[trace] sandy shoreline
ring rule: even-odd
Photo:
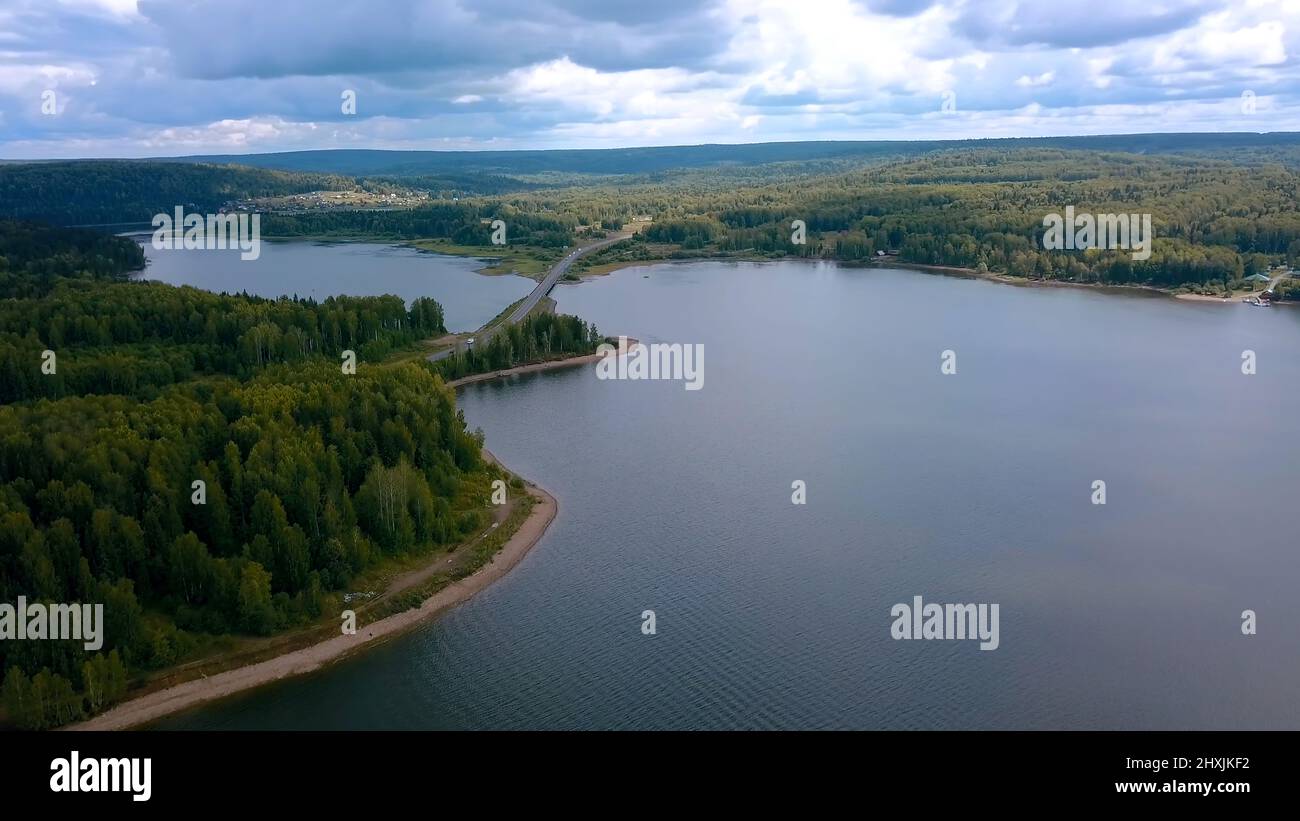
[[[434,617],[453,606],[462,603],[507,574],[542,537],[558,511],[558,502],[546,490],[530,483],[526,486],[537,500],[528,517],[492,559],[472,575],[444,587],[419,606],[360,627],[355,635],[340,635],[265,660],[142,695],[83,722],[64,728],[70,730],[118,730],[142,725],[174,713],[285,678],[309,673],[361,650],[368,649]],[[595,353],[463,377],[446,383],[452,388],[513,375],[595,363],[602,357]],[[484,447],[484,459],[499,464],[494,455]],[[640,343],[628,338],[628,351]]]
[[[260,662],[187,682],[128,701],[84,722],[65,728],[72,730],[113,730],[134,727],[198,705],[285,678],[305,674],[399,634],[470,598],[507,574],[541,538],[557,513],[558,503],[546,490],[528,483],[527,488],[538,499],[528,517],[488,563],[466,578],[451,583],[426,600],[419,606],[360,627],[355,635],[342,635]],[[485,458],[494,459],[485,449]]]

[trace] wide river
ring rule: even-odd
[[[179,285],[188,285],[216,292],[243,292],[272,299],[284,295],[322,299],[341,294],[364,296],[391,294],[402,297],[408,305],[419,296],[431,296],[444,305],[446,327],[452,331],[477,330],[507,306],[528,294],[537,283],[520,275],[485,276],[475,272],[489,263],[482,259],[424,252],[407,246],[369,243],[323,243],[300,241],[263,241],[258,259],[241,260],[239,250],[160,250],[153,248],[148,235],[132,235],[147,253],[148,265],[142,277]]]
[[[687,392],[680,381],[601,381],[590,366],[465,388],[459,403],[503,462],[556,494],[560,513],[543,540],[507,578],[433,623],[339,665],[160,722],[170,728],[1300,728],[1300,551],[1295,512],[1300,502],[1300,310],[1197,303],[1079,289],[1018,287],[897,270],[863,270],[826,264],[701,262],[634,268],[555,292],[561,309],[645,341],[704,344],[704,388]],[[890,608],[916,596],[932,603],[998,603],[1000,647],[984,652],[975,641],[894,640]],[[654,610],[657,634],[642,635],[644,610]],[[807,504],[791,503],[795,480],[806,482]],[[940,373],[945,349],[956,354],[956,374]],[[1246,610],[1255,611],[1256,634],[1242,634]],[[1257,373],[1242,373],[1246,350],[1254,351]],[[1092,503],[1097,480],[1106,482],[1105,505]]]

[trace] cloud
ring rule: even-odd
[[[918,14],[935,5],[935,0],[862,0],[863,4],[872,11],[882,14],[897,16],[910,16]]]
[[[958,28],[966,38],[977,42],[1016,45],[1038,44],[1054,47],[1091,47],[1116,44],[1175,32],[1191,25],[1208,12],[1224,8],[1232,0],[1164,0],[1152,3],[1136,3],[1129,0],[1091,0],[1085,3],[1047,3],[1030,0],[982,0],[963,4]]]
[[[571,147],[799,139],[923,138],[1176,130],[1284,130],[1300,123],[1300,4],[1290,0],[1092,0],[1084,5],[1001,0],[673,0],[638,4],[584,0],[333,0],[327,8],[308,0],[8,0],[0,13],[0,157],[127,156],[341,147]],[[1257,115],[1243,119],[1239,96],[1248,89],[1257,95]],[[52,90],[58,101],[57,114],[42,114],[42,95]],[[355,91],[355,114],[340,106],[342,91]]]
[[[1053,80],[1055,76],[1055,72],[1050,70],[1033,77],[1027,75],[1023,75],[1016,80],[1016,85],[1022,87],[1035,87],[1049,85]]]
[[[183,5],[170,0],[140,0],[140,12],[159,32],[182,76],[210,79],[243,77],[270,78],[298,75],[382,74],[395,72],[496,71],[565,57],[602,70],[694,65],[711,52],[714,35],[711,5],[674,0],[652,4],[597,3],[590,0],[479,0],[331,0],[327,11],[304,2],[267,3],[262,0],[199,0]],[[232,28],[230,37],[212,37],[213,26]]]

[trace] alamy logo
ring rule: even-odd
[[[1137,260],[1150,259],[1153,235],[1151,214],[1075,214],[1074,206],[1066,206],[1064,217],[1058,213],[1048,213],[1042,221],[1046,229],[1042,241],[1045,250],[1083,250],[1094,248],[1109,250],[1132,250],[1132,259]]]
[[[153,217],[151,224],[155,229],[152,239],[152,245],[155,250],[224,250],[237,248],[241,251],[240,258],[246,261],[255,260],[260,257],[260,214],[236,213],[202,215],[197,213],[185,214],[182,207],[176,206],[174,216],[161,212]]]
[[[627,337],[620,335],[617,349],[609,343],[603,343],[597,347],[597,353],[601,358],[596,367],[598,380],[684,380],[686,390],[700,390],[703,386],[703,345],[699,343],[690,344],[640,343],[629,351]]]
[[[7,603],[0,603],[0,640],[82,640],[87,651],[99,651],[103,645],[103,604],[28,604],[25,596],[18,596],[17,606]]]
[[[961,640],[980,640],[980,650],[996,650],[999,645],[999,604],[951,604],[923,603],[922,596],[914,596],[912,604],[900,603],[891,607],[891,615],[894,619],[891,629],[892,639]]]
[[[50,789],[54,792],[127,792],[132,794],[132,800],[138,802],[148,801],[151,796],[151,758],[81,759],[78,751],[73,750],[68,758],[55,758],[51,763]]]

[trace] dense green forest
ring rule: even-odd
[[[710,255],[793,256],[856,261],[894,250],[901,261],[1072,281],[1221,289],[1276,264],[1300,265],[1300,173],[1285,163],[1173,156],[1155,157],[1053,149],[1029,149],[1012,152],[983,149],[943,153],[824,176],[810,176],[747,186],[719,186],[700,174],[673,185],[610,188],[586,193],[587,216],[601,221],[641,214],[654,218],[633,240],[585,257],[574,266],[578,272],[610,263]],[[1043,216],[1063,212],[1068,204],[1081,213],[1151,213],[1155,236],[1151,258],[1140,262],[1124,251],[1050,251],[1042,248]],[[806,222],[806,244],[792,242],[792,221]],[[532,194],[544,204],[556,194]]]
[[[313,621],[355,576],[382,559],[454,545],[482,526],[491,469],[480,459],[481,436],[468,431],[451,392],[428,365],[376,363],[391,347],[443,332],[441,305],[418,299],[408,311],[397,297],[266,300],[121,280],[126,262],[47,281],[45,296],[0,300],[4,404],[0,409],[0,600],[104,603],[105,646],[91,654],[78,641],[0,642],[6,711],[20,727],[51,727],[105,708],[124,694],[129,676],[177,664],[204,646],[204,637],[232,634],[263,635]],[[73,258],[84,238],[66,231],[25,226],[22,246]],[[130,241],[106,237],[100,258],[128,260],[116,246]],[[355,372],[347,374],[338,353],[351,347],[359,354]],[[28,271],[31,255],[15,255],[9,271]],[[45,349],[58,354],[54,373],[41,370]]]
[[[1272,265],[1300,265],[1300,144],[1295,135],[1156,135],[921,143],[821,143],[635,150],[607,156],[599,152],[502,152],[463,159],[467,168],[508,172],[520,180],[520,191],[436,202],[415,209],[266,215],[263,231],[281,236],[356,235],[406,239],[441,238],[462,246],[488,246],[491,219],[505,219],[509,244],[555,249],[573,242],[582,226],[620,227],[640,219],[650,222],[636,238],[580,260],[576,272],[611,263],[697,256],[800,257],[864,261],[894,250],[899,261],[966,268],[1028,277],[1219,292]],[[1151,258],[1139,261],[1123,251],[1049,251],[1042,248],[1043,217],[1069,205],[1082,213],[1151,213],[1156,236]],[[311,155],[309,165],[333,158],[348,170],[385,171],[451,167],[451,155],[324,152]],[[559,174],[580,170],[590,173],[579,185],[528,187],[523,181],[529,172]],[[791,222],[797,219],[807,224],[806,244],[793,244]]]
[[[55,231],[38,224],[9,220],[0,220],[0,298],[44,295],[58,282],[79,278],[86,279],[124,278],[128,272],[144,268],[145,254],[137,243],[85,229],[66,229]]]
[[[543,212],[538,206],[526,211],[515,206],[486,200],[459,202],[436,202],[419,208],[396,210],[345,210],[287,214],[268,214],[262,218],[262,230],[265,236],[287,237],[302,236],[358,236],[411,240],[429,238],[447,239],[459,245],[492,247],[492,221],[499,219],[506,223],[506,244],[558,248],[572,243],[578,223],[575,217]]]
[[[80,160],[53,162],[0,164],[0,218],[35,220],[61,225],[94,225],[116,223],[147,223],[158,213],[171,214],[177,206],[204,213],[214,213],[229,202],[250,198],[282,195],[322,190],[350,190],[358,186],[355,179],[331,174],[300,173],[225,165],[207,165],[119,160]]]
[[[71,281],[57,286],[43,298],[0,300],[0,401],[111,393],[151,397],[172,384],[198,376],[221,374],[245,377],[270,364],[305,362],[322,356],[338,362],[343,350],[353,350],[362,361],[379,361],[393,349],[444,332],[442,307],[430,298],[415,299],[409,311],[400,297],[331,297],[319,303],[309,299],[266,299],[241,295],[218,295],[192,288],[148,282],[86,284]],[[42,353],[47,350],[54,352],[54,373],[42,372]]]
[[[1244,278],[1275,265],[1300,265],[1300,134],[1176,134],[962,141],[788,143],[631,149],[615,151],[431,152],[335,151],[201,158],[212,162],[241,161],[290,171],[223,165],[189,165],[185,161],[0,165],[0,217],[74,208],[105,214],[150,214],[183,204],[329,187],[410,185],[440,197],[485,179],[480,196],[447,197],[407,210],[341,210],[264,215],[262,229],[267,236],[362,236],[408,240],[444,240],[460,247],[490,247],[493,219],[506,221],[508,244],[546,251],[568,246],[587,228],[649,223],[634,239],[578,261],[575,272],[613,263],[699,256],[770,257],[793,256],[863,262],[894,250],[897,260],[1030,277],[1216,292],[1240,286]],[[1068,206],[1081,213],[1152,214],[1155,237],[1151,258],[1137,261],[1124,251],[1049,251],[1042,248],[1043,218]],[[806,222],[806,243],[792,243],[792,220]],[[369,177],[322,177],[323,171]]]
[[[470,349],[463,354],[458,352],[434,364],[434,369],[448,381],[474,374],[504,369],[524,364],[593,353],[604,339],[594,326],[575,316],[546,313],[533,313],[518,323],[506,326],[492,336],[486,345]]]

